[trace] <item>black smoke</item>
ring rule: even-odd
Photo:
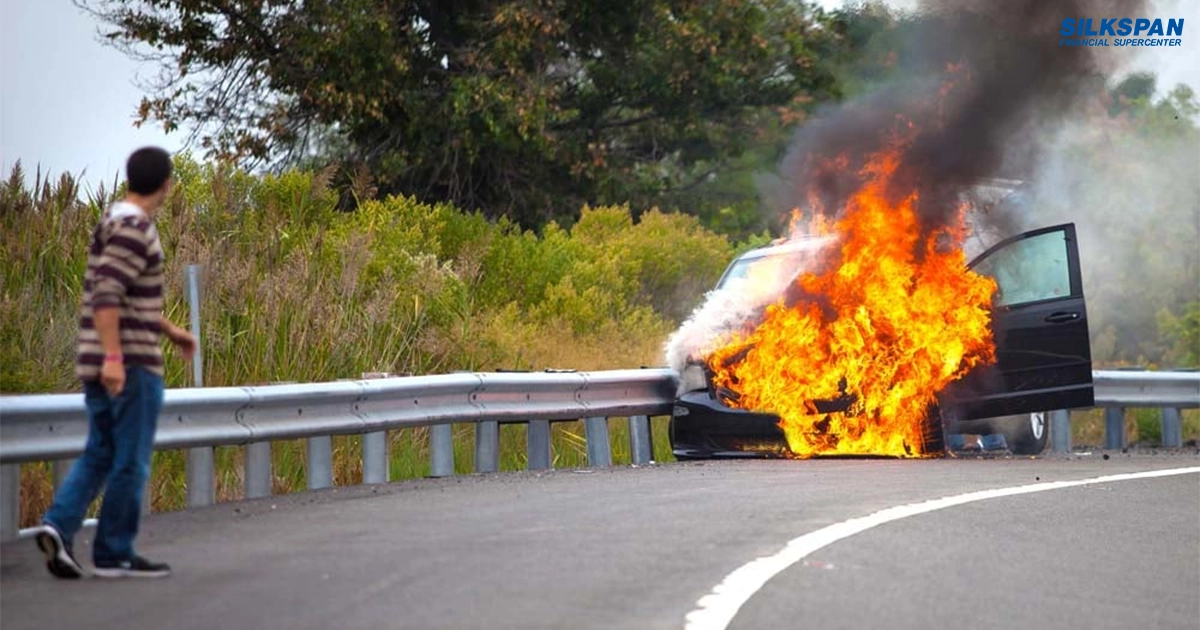
[[[834,215],[844,207],[848,196],[862,184],[859,172],[869,156],[884,147],[895,135],[917,134],[905,147],[890,193],[897,197],[918,192],[917,210],[925,228],[943,226],[963,194],[982,179],[998,177],[1030,179],[1037,161],[1036,136],[1089,95],[1118,60],[1115,48],[1059,47],[1059,29],[1064,18],[1139,15],[1142,3],[1093,0],[979,2],[948,0],[924,3],[920,11],[899,21],[895,79],[862,97],[826,109],[798,131],[782,163],[776,187],[766,195],[773,216],[795,207]]]

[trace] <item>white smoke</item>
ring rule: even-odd
[[[1200,300],[1200,146],[1200,135],[1180,124],[1176,133],[1157,126],[1176,124],[1170,117],[1154,122],[1133,120],[1126,114],[1112,115],[1098,103],[1081,111],[1054,132],[1043,135],[1044,144],[1024,202],[1006,206],[1007,219],[1018,231],[1067,222],[1076,223],[1094,364],[1131,363],[1149,365],[1162,361],[1174,368],[1173,344],[1159,324],[1163,317],[1181,316],[1189,303]]]
[[[835,237],[810,237],[796,234],[791,241],[765,250],[769,255],[758,256],[760,252],[749,253],[755,259],[742,261],[735,270],[729,272],[719,287],[707,293],[704,301],[669,339],[665,348],[667,366],[681,372],[688,361],[701,358],[709,352],[726,344],[737,334],[747,332],[756,324],[763,309],[782,298],[786,290],[801,273],[815,270],[828,246],[835,242]]]

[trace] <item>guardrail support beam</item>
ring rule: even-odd
[[[611,467],[611,450],[606,417],[590,417],[585,419],[585,430],[588,460],[589,467]]]
[[[370,484],[388,483],[389,471],[389,448],[388,435],[386,431],[379,431],[362,435],[363,471],[363,483]]]
[[[1163,407],[1161,410],[1161,439],[1163,447],[1172,448],[1178,448],[1182,447],[1182,436],[1181,413],[1180,409],[1172,407]]]
[[[9,540],[17,538],[19,533],[20,489],[20,464],[10,464],[0,466],[0,540]]]
[[[1050,425],[1052,444],[1052,449],[1054,453],[1069,453],[1072,447],[1071,442],[1071,419],[1069,410],[1055,410],[1050,413]]]
[[[272,494],[273,471],[272,466],[272,443],[268,441],[246,444],[244,456],[245,497],[249,499],[266,497]]]
[[[1105,407],[1105,449],[1119,450],[1124,448],[1126,444],[1125,423],[1125,412],[1124,408],[1118,407]]]
[[[653,458],[649,416],[629,416],[629,430],[631,463],[637,465],[647,465]]]
[[[454,475],[453,428],[451,424],[441,424],[430,427],[430,441],[431,477],[446,477]]]
[[[187,455],[186,469],[187,501],[188,507],[199,507],[211,505],[215,502],[215,459],[213,447],[188,448]],[[148,506],[151,501],[145,500],[142,505]]]
[[[153,492],[151,482],[152,478],[152,474],[147,477],[143,490],[143,499],[141,505],[141,515],[146,516],[152,513]]]
[[[60,489],[70,472],[77,459],[71,459],[55,460],[53,463],[53,487],[55,494]]]
[[[531,420],[527,426],[527,470],[546,470],[551,468],[550,422],[546,420]]]
[[[312,490],[328,488],[333,486],[332,458],[332,436],[318,436],[307,438],[307,479],[308,489]]]
[[[495,421],[480,421],[475,428],[475,471],[481,473],[497,472],[499,468],[499,423]]]

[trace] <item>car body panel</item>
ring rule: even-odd
[[[731,457],[780,457],[787,455],[788,449],[777,415],[731,408],[722,404],[706,390],[683,393],[676,400],[670,427],[670,439],[676,458]]]
[[[972,261],[971,268],[996,278],[1001,285],[993,311],[993,329],[996,345],[996,364],[982,366],[943,392],[939,398],[944,414],[955,420],[968,420],[1059,409],[1089,407],[1094,404],[1089,334],[1075,229],[1072,223],[1026,232],[1001,242]],[[1016,258],[1035,250],[1040,256],[1038,278],[1014,278],[1004,270]]]

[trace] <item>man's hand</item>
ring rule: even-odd
[[[106,358],[102,366],[100,376],[101,383],[105,388],[111,397],[116,397],[122,392],[125,385],[126,376],[125,367],[122,360],[111,360]]]
[[[101,368],[100,377],[101,384],[112,397],[118,396],[124,389],[126,378],[119,333],[119,310],[110,306],[98,308],[93,312],[94,324],[101,344],[105,351],[105,358]]]
[[[192,334],[168,321],[164,317],[162,320],[162,329],[169,339],[180,351],[185,359],[189,360],[193,357],[196,350],[196,340]]]

